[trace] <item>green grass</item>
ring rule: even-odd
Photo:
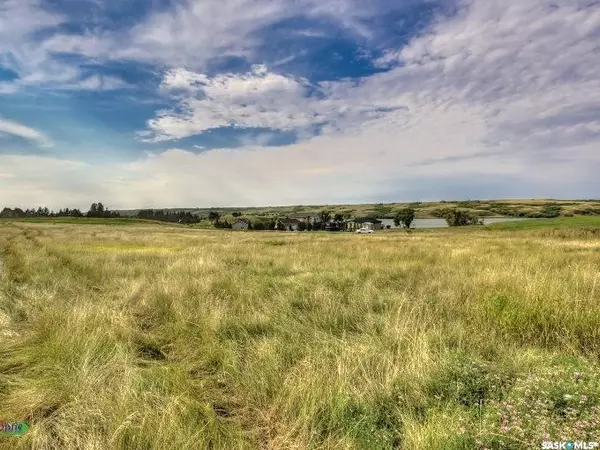
[[[409,233],[394,232],[363,236],[352,233],[294,233],[209,231],[149,224],[145,227],[31,223],[0,221],[0,419],[28,422],[30,429],[22,438],[0,438],[0,449],[453,449],[538,449],[543,440],[597,440],[600,423],[600,239],[586,228],[509,230],[483,228]]]
[[[562,217],[551,219],[535,219],[519,221],[498,223],[487,226],[488,228],[496,230],[523,230],[546,229],[580,228],[600,228],[600,216],[584,216],[580,217]]]

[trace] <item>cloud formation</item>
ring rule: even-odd
[[[30,83],[45,83],[50,75],[64,87],[75,82],[94,91],[123,83],[104,74],[83,75],[80,67],[61,62],[52,72],[53,52],[66,52],[101,61],[134,61],[157,66],[158,93],[167,105],[145,115],[146,128],[136,130],[149,151],[126,163],[106,162],[96,167],[111,183],[87,179],[79,192],[106,199],[113,207],[158,206],[248,205],[388,200],[420,200],[459,195],[464,197],[489,196],[592,196],[599,188],[600,161],[600,4],[585,0],[456,0],[451,14],[442,14],[402,44],[377,48],[391,40],[394,30],[373,28],[371,20],[391,11],[396,2],[379,0],[362,6],[355,0],[315,1],[254,0],[202,1],[190,0],[150,14],[128,29],[78,34],[57,33],[40,45],[39,62],[28,66],[11,65]],[[291,66],[264,63],[263,47],[273,26],[293,20],[324,22],[372,48],[361,57],[372,59],[373,72],[354,77],[342,73],[328,81],[315,81],[296,74]],[[207,148],[201,137],[233,127],[266,130],[244,140],[238,148]],[[6,185],[19,186],[30,161],[14,155],[1,161],[0,196],[7,195]],[[267,146],[278,132],[296,132],[299,141],[277,147]],[[230,70],[216,70],[210,61],[226,57],[240,58],[244,63]],[[297,38],[326,39],[328,30],[307,25]],[[49,188],[58,197],[63,188],[50,188],[50,178],[38,183],[30,177],[31,193]],[[47,11],[39,18],[44,27],[56,26],[65,18]],[[76,180],[85,177],[83,166],[69,166]],[[41,30],[24,23],[21,37]],[[60,177],[60,156],[49,167]],[[13,56],[18,43],[14,39],[5,45]],[[21,55],[39,55],[34,47],[25,48]],[[35,2],[27,2],[35,15]]]
[[[585,7],[585,2],[564,2],[560,4],[544,0],[499,2],[491,1],[464,1],[459,15],[435,24],[427,35],[414,39],[407,47],[388,52],[377,64],[389,67],[390,71],[357,80],[324,83],[313,87],[305,80],[270,72],[263,66],[256,66],[251,73],[239,75],[225,74],[213,78],[178,68],[166,73],[162,85],[163,91],[174,92],[179,101],[176,111],[163,111],[148,124],[156,139],[182,138],[221,126],[264,127],[285,130],[326,123],[337,130],[357,129],[378,120],[383,124],[397,117],[394,109],[406,107],[412,112],[404,126],[413,126],[433,108],[441,111],[452,106],[472,112],[477,118],[465,128],[473,128],[472,136],[476,136],[477,121],[485,122],[485,132],[478,145],[493,148],[499,145],[519,145],[534,149],[550,145],[583,144],[599,140],[600,113],[600,54],[596,38],[600,36],[600,7]]]
[[[283,131],[297,130],[306,135],[316,126],[326,126],[327,130],[344,130],[382,116],[399,105],[384,99],[366,102],[359,98],[336,96],[331,84],[311,85],[308,80],[270,72],[262,65],[255,65],[248,74],[223,74],[213,77],[180,69],[166,72],[160,89],[177,100],[177,108],[161,111],[156,118],[149,121],[149,132],[141,133],[150,141],[157,141],[177,139],[199,134],[208,130],[222,127],[267,128]]]

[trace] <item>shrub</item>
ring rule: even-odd
[[[549,218],[554,218],[559,216],[561,212],[562,208],[563,207],[553,204],[547,204],[542,208],[541,213],[542,217]]]
[[[600,208],[591,208],[586,208],[580,209],[576,209],[572,212],[577,215],[600,215]]]
[[[437,218],[445,218],[448,213],[452,211],[452,209],[450,208],[436,208],[438,209],[433,209],[431,212],[432,215]]]
[[[222,229],[232,228],[232,224],[226,220],[224,221],[216,220],[214,223],[215,228]]]

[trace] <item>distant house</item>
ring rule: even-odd
[[[345,226],[347,231],[354,231],[361,228],[365,228],[373,230],[380,230],[382,227],[382,221],[371,217],[364,217],[358,218],[350,219],[346,221]]]
[[[247,219],[239,219],[234,222],[233,221],[232,228],[234,230],[248,230],[250,227],[250,221]]]
[[[294,231],[298,231],[299,229],[299,225],[301,222],[301,220],[294,218],[281,218],[276,221],[276,229],[279,230]]]
[[[294,220],[296,220],[300,222],[303,222],[307,224],[313,224],[313,225],[318,222],[320,222],[320,218],[318,214],[314,213],[296,213],[298,214],[293,214],[295,215],[289,219]]]

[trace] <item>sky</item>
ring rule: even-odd
[[[600,0],[0,0],[0,206],[86,207],[99,200],[112,209],[175,207],[246,206],[510,198],[600,198]]]

